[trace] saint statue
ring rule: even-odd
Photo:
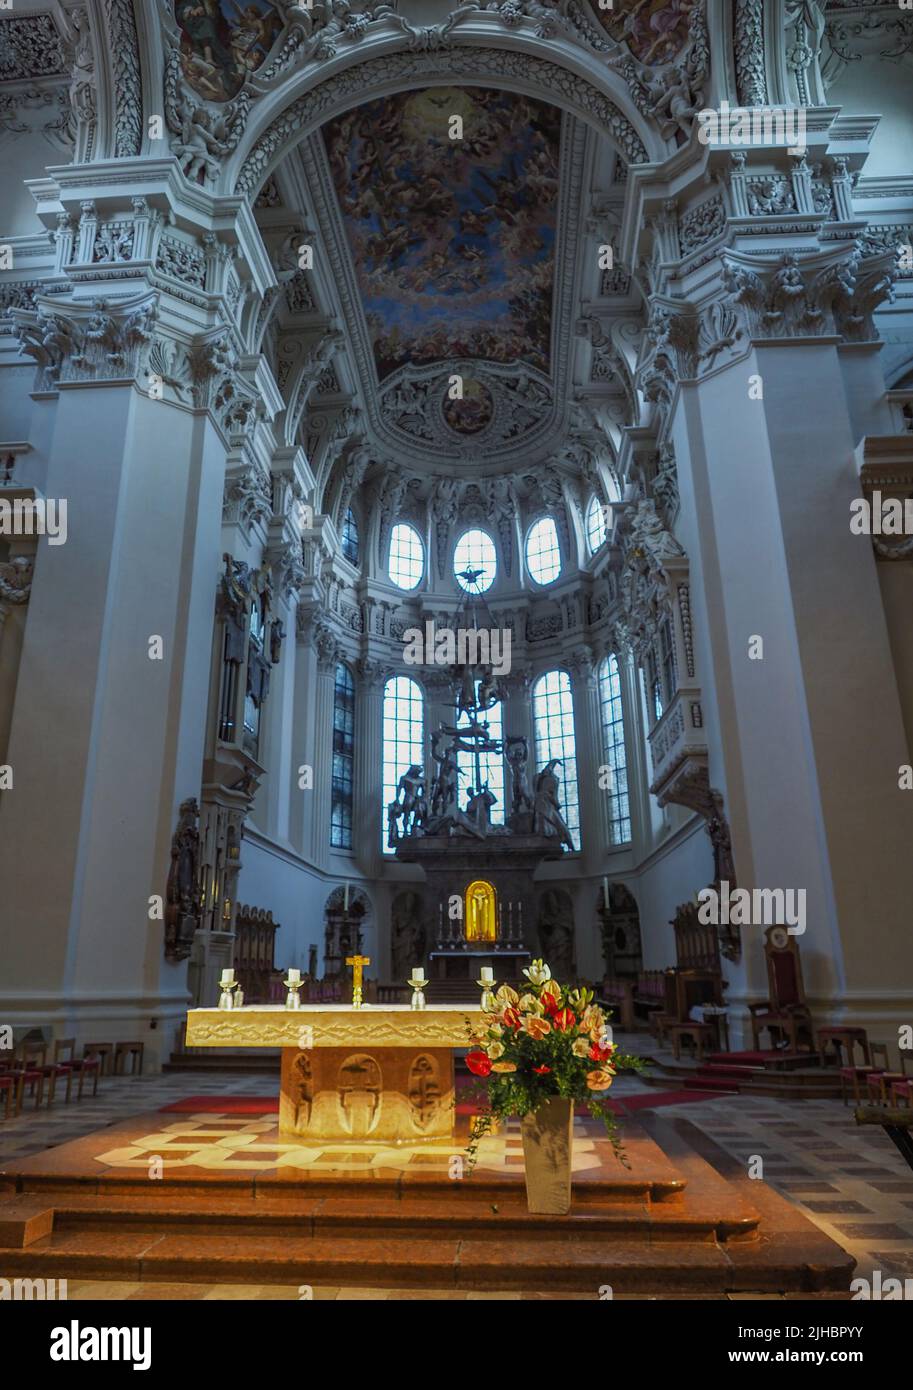
[[[536,780],[533,808],[533,833],[549,836],[557,836],[560,842],[572,850],[575,848],[570,831],[561,813],[559,795],[560,781],[554,769],[562,764],[560,759],[551,759],[539,773]]]

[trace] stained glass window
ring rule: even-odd
[[[631,838],[631,827],[620,675],[616,656],[610,653],[601,664],[599,670],[599,687],[605,764],[611,769],[611,784],[608,790],[610,839],[613,844],[628,843]]]
[[[352,673],[344,663],[338,663],[335,671],[330,841],[333,848],[351,849],[353,845],[354,726],[355,704],[355,689]]]
[[[550,759],[561,759],[562,766],[557,770],[561,783],[561,810],[576,849],[580,849],[579,801],[573,703],[570,679],[565,671],[553,670],[540,677],[533,686],[533,711],[536,752],[536,768],[537,774]]]

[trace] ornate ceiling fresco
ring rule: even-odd
[[[229,100],[237,94],[247,78],[262,65],[285,23],[275,5],[268,0],[249,0],[245,3],[235,3],[231,0],[174,0],[174,13],[180,29],[180,51],[182,72],[191,88],[206,100],[218,102]]]
[[[341,315],[367,411],[368,433],[377,449],[437,468],[454,463],[515,462],[535,443],[544,447],[561,432],[567,409],[567,381],[573,341],[574,297],[587,127],[549,104],[519,94],[480,87],[432,86],[362,105],[331,121],[300,146],[301,179],[328,252]],[[454,116],[462,120],[462,138],[451,139]]]
[[[626,42],[633,55],[644,64],[650,67],[673,61],[678,57],[689,37],[692,12],[696,10],[702,0],[630,0],[607,9],[600,8],[595,0],[594,7],[597,18],[613,39]]]
[[[380,381],[401,366],[459,359],[528,364],[547,372],[549,365],[561,116],[556,108],[502,91],[437,87],[401,94],[356,108],[324,128],[326,147],[353,257]],[[483,383],[476,381],[461,403],[449,402],[448,417],[467,433],[476,433],[492,415],[491,397]],[[449,135],[455,117],[463,123],[460,139]]]

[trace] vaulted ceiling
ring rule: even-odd
[[[594,131],[548,102],[499,88],[437,85],[403,92],[354,107],[302,142],[293,158],[291,199],[314,230],[330,277],[334,321],[343,332],[346,359],[355,381],[366,443],[377,454],[432,473],[469,464],[497,470],[556,456],[566,447],[575,406],[575,373],[579,364],[581,297],[598,300],[605,292],[592,251],[592,198],[625,174],[623,165]],[[616,187],[619,213],[625,192],[620,181]]]
[[[399,94],[358,107],[324,127],[324,139],[356,274],[379,381],[401,367],[451,360],[525,364],[549,372],[561,118],[557,108],[503,91],[434,87]],[[476,432],[486,404],[481,387],[453,415],[454,423]]]

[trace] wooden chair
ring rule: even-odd
[[[666,975],[667,987],[666,1007],[661,1027],[671,1037],[674,1056],[680,1058],[682,1041],[688,1037],[694,1046],[699,1060],[703,1060],[704,1050],[715,1046],[719,1037],[715,1024],[692,1018],[692,1010],[697,1006],[704,1005],[723,1006],[721,973],[716,969],[698,968],[669,970]]]
[[[835,1025],[822,1027],[817,1030],[818,1048],[822,1067],[827,1066],[827,1050],[830,1045],[835,1052],[838,1066],[843,1066],[843,1049],[846,1048],[846,1066],[855,1065],[855,1049],[857,1045],[861,1048],[864,1065],[872,1067],[872,1061],[867,1033],[864,1028]]]
[[[797,937],[789,934],[783,925],[772,925],[765,930],[765,951],[769,991],[769,999],[748,1004],[750,1014],[754,1049],[760,1051],[760,1035],[766,1028],[770,1034],[772,1044],[776,1046],[776,1034],[784,1035],[793,1051],[798,1051],[800,1039],[804,1034],[810,1051],[814,1046],[811,1016],[807,1007]]]
[[[58,1077],[62,1077],[66,1081],[65,1103],[69,1104],[71,1096],[72,1084],[74,1072],[72,1066],[66,1062],[59,1059],[57,1043],[55,1044],[53,1060],[49,1063],[46,1059],[46,1048],[44,1054],[44,1059],[41,1064],[45,1078],[48,1083],[47,1100],[48,1108],[53,1104],[56,1092],[56,1085]]]
[[[889,1071],[887,1048],[885,1044],[884,1048],[885,1066],[883,1070],[873,1070],[864,1078],[869,1101],[874,1100],[886,1107],[890,1101],[890,1094],[895,1086],[904,1087],[913,1077],[913,1058],[900,1052],[901,1071]],[[874,1044],[873,1051],[880,1046]]]
[[[110,1042],[86,1042],[83,1047],[83,1058],[91,1056],[99,1059],[101,1074],[107,1074],[111,1069],[114,1050],[114,1044]]]
[[[114,1053],[114,1074],[125,1074],[125,1063],[127,1056],[131,1058],[131,1074],[142,1074],[144,1044],[140,1041],[122,1041],[116,1043]]]
[[[849,1066],[841,1066],[841,1095],[845,1106],[849,1083],[853,1088],[853,1103],[860,1105],[859,1083],[875,1072],[888,1072],[888,1042],[872,1042],[869,1046],[869,1060],[862,1066],[856,1066],[855,1056],[850,1055]],[[881,1066],[876,1065],[881,1057],[884,1061]]]
[[[93,1076],[93,1097],[97,1094],[99,1076],[101,1069],[101,1058],[97,1055],[88,1055],[79,1060],[75,1055],[75,1038],[56,1040],[54,1047],[54,1058],[71,1068],[72,1072],[78,1077],[77,1100],[82,1100],[84,1082],[87,1075]]]
[[[633,1031],[635,1025],[633,997],[633,980],[607,977],[596,990],[600,1003],[610,1010],[617,1027],[623,1031]]]
[[[10,1119],[12,1110],[13,1102],[15,1098],[17,1089],[15,1079],[11,1070],[5,1070],[0,1073],[0,1094],[5,1095],[5,1119]]]
[[[913,1078],[909,1078],[902,1081],[893,1080],[890,1084],[890,1090],[891,1104],[896,1107],[903,1103],[909,1106],[913,1106]]]
[[[46,1046],[42,1044],[24,1042],[20,1047],[12,1069],[16,1084],[16,1095],[15,1114],[21,1114],[25,1088],[28,1086],[35,1097],[35,1108],[39,1108],[43,1100],[45,1076],[43,1068],[46,1055]]]

